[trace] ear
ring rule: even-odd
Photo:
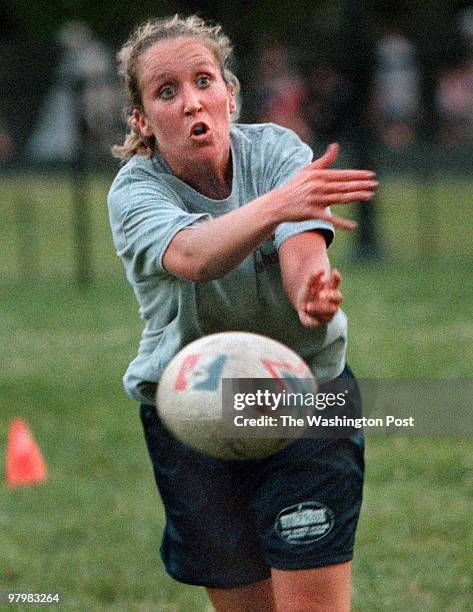
[[[134,109],[133,114],[135,121],[138,126],[142,136],[147,137],[151,137],[153,134],[151,126],[150,126],[146,117],[144,114],[136,109]]]
[[[232,114],[236,112],[236,98],[235,89],[233,85],[229,85],[229,110],[230,114]]]

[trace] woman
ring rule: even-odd
[[[168,572],[179,581],[205,586],[214,607],[225,612],[251,610],[348,610],[350,603],[350,572],[354,535],[361,502],[363,452],[361,439],[325,440],[301,439],[268,460],[248,462],[221,461],[195,453],[174,439],[161,423],[154,405],[155,387],[165,366],[182,347],[202,335],[227,330],[246,330],[270,336],[293,348],[311,365],[322,383],[351,374],[345,364],[346,320],[341,310],[340,273],[331,269],[326,251],[335,227],[351,229],[354,223],[329,214],[328,205],[371,199],[378,184],[370,171],[329,169],[338,155],[338,145],[331,145],[322,157],[311,164],[312,152],[290,131],[271,124],[231,125],[239,83],[227,67],[232,47],[219,26],[210,26],[195,16],[150,22],[137,29],[118,55],[128,91],[128,137],[115,151],[126,163],[117,175],[108,198],[114,241],[146,323],[138,355],[123,378],[127,392],[141,403],[141,416],[160,494],[167,513],[161,553]],[[318,508],[330,523],[327,533],[316,541],[287,539],[275,525],[281,513],[297,522],[300,512]]]

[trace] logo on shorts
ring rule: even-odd
[[[275,522],[275,530],[282,539],[293,544],[307,544],[315,542],[326,536],[332,530],[334,523],[334,519],[333,512],[326,506],[317,502],[304,502],[284,509],[279,513]]]

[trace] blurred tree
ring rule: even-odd
[[[158,3],[154,0],[143,0],[133,3],[117,0],[112,3],[100,3],[93,0],[50,0],[33,3],[28,0],[17,0],[13,3],[2,0],[0,6],[4,4],[4,12],[8,17],[14,29],[19,36],[27,36],[34,39],[39,43],[50,43],[56,41],[56,34],[61,24],[67,21],[83,21],[92,27],[96,34],[117,47],[127,35],[130,29],[136,24],[150,17],[171,14],[177,10],[176,3],[171,0],[162,0]]]
[[[2,44],[13,46],[15,51],[1,55],[0,61],[11,66],[8,70],[2,68],[2,77],[7,73],[19,75],[16,82],[33,97],[46,89],[56,60],[56,34],[61,24],[69,20],[82,20],[89,24],[97,36],[116,49],[124,41],[132,27],[152,16],[162,16],[180,12],[186,13],[197,12],[204,17],[220,21],[234,40],[239,64],[239,73],[245,86],[251,85],[255,75],[255,60],[259,45],[266,34],[298,48],[302,56],[323,47],[323,40],[306,36],[309,30],[327,33],[338,30],[342,38],[353,37],[353,59],[369,51],[368,43],[362,41],[363,28],[356,32],[356,23],[346,31],[340,22],[343,12],[356,10],[356,6],[362,6],[364,12],[379,24],[396,18],[419,46],[421,58],[425,66],[423,87],[425,100],[424,133],[428,133],[436,116],[432,95],[435,73],[444,51],[443,42],[449,30],[448,25],[459,10],[471,4],[471,0],[387,0],[380,2],[373,0],[303,0],[299,2],[288,0],[263,0],[251,3],[246,0],[235,0],[228,2],[221,0],[142,0],[132,3],[122,0],[104,4],[91,0],[45,0],[35,3],[28,0],[0,0],[0,26],[2,30]],[[14,77],[9,81],[6,76],[7,88],[11,93],[15,87]],[[244,120],[253,120],[250,107],[244,115]],[[31,122],[30,110],[25,115],[25,123]],[[36,108],[37,103],[33,101],[28,109]]]
[[[82,20],[88,23],[96,33],[112,43],[119,43],[135,24],[152,16],[169,15],[179,11],[186,13],[196,12],[207,18],[221,19],[228,31],[242,33],[242,40],[248,40],[251,33],[273,33],[284,40],[297,37],[299,31],[315,16],[320,20],[320,24],[336,19],[341,7],[356,0],[303,0],[299,3],[288,0],[263,0],[251,3],[246,0],[235,0],[228,2],[221,0],[203,0],[199,2],[190,0],[141,0],[133,3],[123,0],[116,0],[112,3],[99,3],[94,0],[45,0],[33,3],[29,0],[0,0],[0,14],[17,34],[32,37],[38,41],[47,42],[54,41],[56,31],[61,23],[68,20]],[[439,26],[445,25],[445,16],[454,15],[461,9],[471,5],[471,0],[405,0],[404,5],[407,9],[406,15],[422,13],[426,23],[437,22]],[[365,8],[372,13],[382,15],[390,7],[401,4],[393,0],[379,2],[375,0],[364,0]],[[406,17],[405,21],[409,24],[410,18]]]
[[[56,50],[54,45],[42,43],[35,36],[25,32],[18,21],[18,16],[12,9],[12,3],[0,0],[0,76],[1,92],[0,121],[11,137],[13,148],[13,154],[20,152],[28,136],[35,119],[41,98],[48,89],[50,70],[54,64]]]
[[[375,36],[372,14],[366,0],[348,0],[344,7],[340,40],[340,65],[346,80],[350,85],[349,113],[347,114],[345,126],[345,135],[353,147],[353,164],[358,168],[374,168],[374,137],[370,117],[371,100],[375,67]],[[380,250],[379,238],[376,229],[376,219],[377,209],[374,201],[369,205],[359,205],[357,212],[359,227],[356,237],[354,256],[359,260],[366,260],[378,258]]]

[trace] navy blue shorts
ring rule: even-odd
[[[213,588],[230,588],[269,578],[271,567],[286,570],[308,569],[345,562],[352,559],[355,535],[361,505],[364,468],[364,443],[361,435],[344,438],[301,438],[279,453],[263,460],[251,461],[232,461],[215,459],[196,452],[176,440],[168,431],[158,417],[154,406],[141,405],[141,417],[158,488],[165,508],[166,522],[161,547],[161,555],[168,573],[179,582]],[[357,386],[349,367],[341,375]]]

